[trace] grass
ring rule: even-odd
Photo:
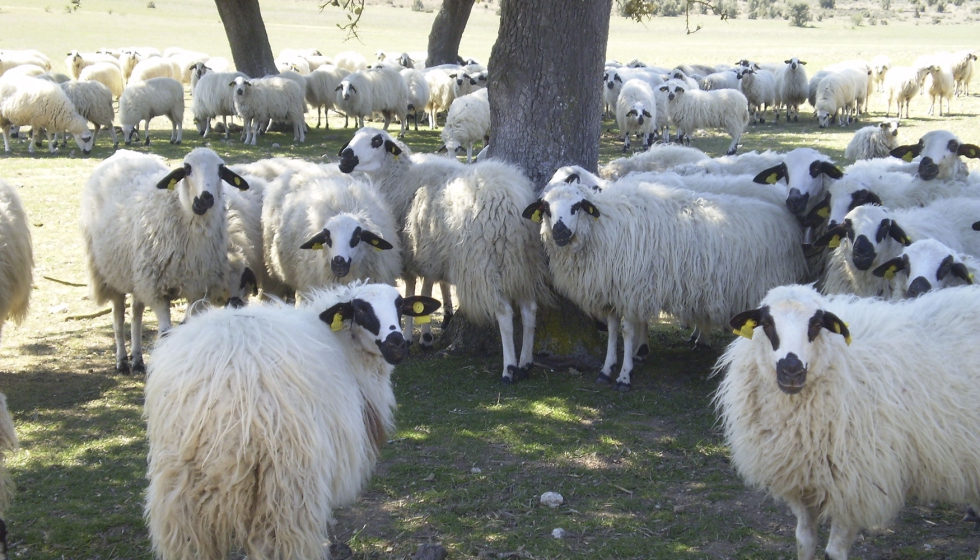
[[[653,327],[653,355],[634,372],[634,392],[625,396],[593,385],[594,372],[535,370],[533,379],[516,387],[499,386],[500,356],[444,357],[417,354],[395,371],[399,429],[386,449],[369,489],[358,503],[337,513],[336,537],[350,545],[356,558],[409,558],[422,543],[443,543],[455,558],[780,558],[794,555],[794,520],[785,507],[744,486],[729,464],[709,400],[718,380],[706,377],[727,336],[717,336],[712,350],[690,351],[683,331],[660,322]],[[97,311],[83,289],[56,281],[84,284],[86,277],[77,225],[80,189],[96,164],[112,152],[103,136],[89,158],[63,153],[26,158],[26,143],[16,143],[12,156],[1,156],[0,176],[18,186],[32,222],[36,262],[32,312],[21,327],[7,326],[0,351],[0,388],[9,398],[22,448],[8,460],[18,491],[6,516],[14,559],[142,559],[152,557],[142,516],[146,447],[141,411],[143,380],[114,374],[110,317],[65,320]],[[768,61],[800,56],[812,71],[832,62],[886,52],[897,63],[908,63],[921,53],[970,47],[975,25],[916,25],[914,20],[851,29],[848,17],[827,19],[801,31],[782,21],[704,20],[705,29],[688,37],[678,17],[632,25],[614,16],[607,57],[671,65],[683,62],[730,62],[745,57]],[[4,48],[38,48],[58,60],[63,51],[129,44],[179,45],[230,57],[213,4],[204,0],[132,1],[86,0],[71,14],[19,0],[3,5]],[[318,10],[313,2],[287,1],[263,4],[273,48],[315,46],[326,52],[423,49],[433,15],[398,7],[368,6],[360,33],[363,43],[343,41],[336,12]],[[948,558],[974,555],[979,543],[974,531],[960,523],[961,509],[940,504],[912,504],[891,530],[858,541],[851,553],[860,558]],[[283,134],[269,133],[253,148],[212,138],[209,145],[231,164],[277,155],[329,160],[352,134],[334,117],[330,130],[313,129],[302,146]],[[771,122],[753,127],[743,138],[741,151],[813,146],[845,164],[843,149],[855,128],[820,130],[807,115],[799,123]],[[976,95],[954,100],[952,117],[926,117],[923,98],[912,101],[913,118],[902,121],[901,138],[913,144],[924,131],[945,127],[969,142],[980,143],[976,120],[980,105]],[[463,41],[462,52],[487,60],[496,30],[495,4],[478,3]],[[173,163],[201,142],[188,119],[184,145],[167,144],[164,122],[155,122],[153,145],[133,148],[159,154]],[[425,129],[406,138],[415,152],[433,152],[441,144],[438,132]],[[622,156],[613,121],[606,121],[601,142],[601,161]],[[693,143],[713,155],[722,155],[730,139],[707,132]],[[545,490],[562,493],[565,504],[553,510],[537,502]],[[861,124],[880,121],[885,104],[878,93]],[[147,314],[147,339],[155,338],[155,321]],[[549,535],[559,526],[567,532],[561,541]]]

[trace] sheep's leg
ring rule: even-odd
[[[144,142],[145,145],[150,145],[149,129],[149,125],[150,119],[147,119],[143,122],[145,123],[144,130],[145,139]],[[138,128],[138,124],[137,122],[137,126]]]
[[[434,107],[428,111],[429,125],[430,130],[436,130],[436,111]]]
[[[522,342],[519,363],[519,367],[525,377],[528,375],[533,363],[533,349],[536,325],[536,316],[537,306],[535,300],[531,300],[520,303],[520,308],[522,323]]]
[[[113,315],[113,330],[116,347],[116,371],[120,373],[129,373],[129,363],[127,357],[124,332],[125,308],[125,294],[117,294],[111,299]]]
[[[142,323],[145,307],[144,303],[133,296],[131,306],[131,348],[132,352],[130,369],[134,373],[145,373],[145,365],[142,353]]]
[[[163,300],[158,302],[149,304],[157,319],[158,325],[158,336],[165,336],[172,326],[170,312],[170,300]]]
[[[406,341],[410,344],[412,343],[414,335],[414,319],[412,316],[404,315],[405,325],[403,332],[403,335]],[[405,292],[406,298],[415,294],[416,282],[417,278],[413,275],[402,277],[405,284]]]
[[[7,154],[11,152],[9,141],[10,135],[10,126],[2,126],[0,132],[2,133],[4,144],[4,150]]]
[[[808,507],[801,503],[794,502],[790,502],[789,505],[794,514],[797,518],[796,538],[798,555],[798,560],[814,560],[816,552],[818,532],[818,513],[815,508]]]
[[[638,323],[635,329],[634,347],[635,349],[633,356],[635,361],[644,361],[650,353],[649,342],[649,328],[645,321],[644,323]]]
[[[317,121],[316,128],[320,128],[321,126],[321,108],[323,108],[319,105],[316,106],[317,114]]]
[[[451,283],[442,280],[439,284],[442,297],[443,321],[441,327],[444,331],[447,328],[454,315],[451,288]]]
[[[39,131],[36,127],[31,129],[31,135],[29,143],[29,154],[33,155],[35,152],[35,144],[39,137]]]
[[[498,303],[496,314],[503,350],[503,364],[502,383],[509,384],[525,379],[525,372],[517,367],[514,344],[513,310],[510,303],[501,300]]]
[[[624,319],[622,320],[623,340],[623,364],[616,382],[616,390],[623,392],[627,392],[631,390],[631,374],[633,367],[633,347],[637,330],[635,321]]]
[[[422,323],[420,328],[421,332],[420,339],[420,345],[425,350],[432,350],[434,339],[431,330],[431,322]],[[431,297],[433,282],[430,278],[423,278],[421,293],[422,296]]]
[[[468,164],[472,162],[473,143],[469,141],[466,152],[467,154],[467,161],[466,161]]]
[[[848,556],[848,552],[857,536],[857,529],[851,526],[846,527],[837,522],[832,522],[830,534],[826,551],[826,558],[833,560],[846,560]]]
[[[727,152],[727,155],[734,155],[737,151],[738,146],[738,142],[742,134],[740,133],[732,136],[732,141]]]
[[[118,149],[118,139],[116,133],[115,128],[110,122],[110,125],[106,127],[110,134],[113,142],[113,149]],[[94,139],[93,141],[93,148],[94,146]]]
[[[52,135],[48,129],[45,129],[45,134],[48,146],[48,152],[54,154],[57,149],[56,143],[57,135]],[[941,100],[940,102],[940,113],[941,111]]]
[[[607,330],[608,336],[606,356],[604,364],[596,380],[597,383],[612,383],[612,373],[617,364],[616,364],[620,319],[618,315],[610,314],[607,318]]]
[[[257,138],[260,133],[260,128],[262,124],[258,119],[252,119],[252,125],[250,131],[250,142],[246,142],[253,146],[257,145]]]

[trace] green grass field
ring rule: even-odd
[[[355,506],[336,512],[335,537],[351,546],[355,558],[409,559],[422,543],[442,543],[454,558],[787,558],[795,555],[795,520],[785,507],[744,486],[730,466],[709,399],[718,381],[707,377],[727,335],[716,336],[713,349],[691,351],[685,331],[658,322],[652,331],[653,355],[634,372],[634,392],[622,395],[592,383],[596,372],[534,370],[532,380],[511,388],[499,385],[500,356],[450,357],[416,354],[395,371],[399,429],[386,449],[368,491]],[[0,156],[0,177],[18,186],[31,220],[36,264],[31,314],[21,326],[6,325],[0,354],[0,390],[7,395],[22,447],[8,459],[18,491],[6,515],[14,559],[143,559],[151,557],[142,511],[146,454],[142,412],[143,379],[114,374],[111,317],[84,317],[100,310],[86,296],[86,277],[78,225],[79,192],[95,165],[112,152],[104,135],[89,158],[68,153],[27,157],[26,142],[15,143],[13,155]],[[854,27],[846,12],[799,30],[784,21],[698,19],[705,29],[685,36],[683,18],[666,18],[640,24],[613,17],[607,57],[670,66],[683,62],[730,63],[743,57],[773,62],[798,55],[812,72],[831,62],[886,53],[898,65],[925,53],[974,47],[979,27],[974,23],[933,25],[930,18],[912,19],[905,4],[883,25]],[[0,7],[0,49],[35,48],[49,54],[60,72],[68,50],[130,45],[181,46],[231,58],[215,6],[206,0],[119,1],[85,0],[71,14],[62,3],[6,0]],[[274,53],[285,47],[317,47],[327,55],[352,48],[370,57],[375,50],[424,50],[433,15],[387,4],[371,4],[365,12],[358,42],[334,27],[342,16],[336,8],[320,11],[314,1],[286,0],[262,4]],[[896,524],[880,534],[863,536],[851,551],[857,558],[972,558],[980,546],[976,531],[961,522],[962,508],[940,504],[910,504]],[[210,146],[232,164],[278,155],[328,161],[354,132],[332,117],[330,130],[313,129],[302,146],[278,132],[262,136],[256,148],[210,138]],[[741,151],[814,146],[845,164],[842,151],[856,128],[820,130],[805,111],[800,123],[771,122],[754,127],[743,137]],[[949,128],[967,142],[980,143],[980,96],[954,98],[951,117],[926,117],[927,100],[917,97],[900,133],[904,143],[914,143],[926,130]],[[497,2],[476,5],[460,51],[486,62],[497,30]],[[166,144],[165,118],[154,121],[151,151],[175,162],[201,142],[187,113],[183,146]],[[440,144],[438,131],[424,129],[405,138],[415,152],[433,152]],[[603,162],[621,155],[614,121],[607,121],[601,143]],[[730,140],[714,132],[694,137],[694,145],[720,156]],[[560,491],[566,504],[554,511],[537,503],[543,491]],[[882,119],[885,103],[877,93],[861,125]],[[148,312],[145,335],[152,341],[157,323]],[[559,541],[549,535],[558,526],[568,534]]]

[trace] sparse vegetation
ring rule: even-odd
[[[425,6],[422,0],[414,0],[412,4],[412,11],[417,12],[424,12],[425,10]]]
[[[798,27],[805,27],[812,19],[812,17],[809,4],[805,2],[792,2],[788,4],[789,18],[792,25]]]

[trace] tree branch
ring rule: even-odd
[[[330,0],[319,5],[320,11],[329,6],[341,8],[346,14],[348,22],[345,24],[336,23],[338,28],[347,32],[347,36],[345,40],[353,38],[358,38],[357,29],[364,8],[365,0]]]

